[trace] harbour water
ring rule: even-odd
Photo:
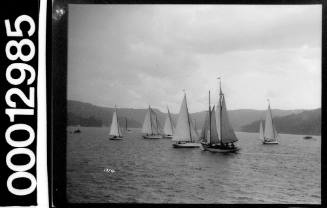
[[[67,133],[67,200],[72,203],[120,203],[124,202],[133,203],[266,203],[321,204],[321,136],[316,136],[312,139],[303,139],[301,135],[280,134],[280,145],[262,145],[258,137],[258,133],[235,132],[239,140],[236,144],[242,149],[236,154],[225,154],[200,151],[200,148],[190,149],[173,149],[171,139],[160,139],[150,140],[142,139],[141,129],[134,129],[130,132],[125,132],[124,140],[116,141],[108,139],[109,128],[81,127],[81,133],[75,134]]]

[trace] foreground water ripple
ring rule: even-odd
[[[238,132],[240,150],[239,154],[215,154],[194,149],[175,149],[171,147],[172,142],[168,139],[150,140],[142,139],[139,128],[126,133],[124,140],[120,141],[107,140],[108,128],[98,128],[84,127],[81,134],[67,134],[67,197],[69,202],[78,203],[106,203],[110,202],[117,203],[121,202],[136,203],[264,203],[321,204],[321,138],[317,136],[310,140],[305,140],[299,135],[280,134],[282,138],[279,145],[262,145],[258,139],[258,134]]]

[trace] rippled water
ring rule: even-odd
[[[168,139],[150,140],[143,139],[139,129],[133,129],[133,132],[127,132],[124,139],[120,141],[107,140],[108,128],[90,128],[84,127],[81,134],[67,134],[67,197],[69,202],[78,203],[136,202],[143,203],[295,203],[307,203],[321,204],[321,138],[317,136],[309,140],[302,139],[302,136],[281,134],[280,145],[262,145],[257,134],[240,132],[236,133],[239,139],[237,143],[241,148],[239,154],[225,154],[204,152],[197,148],[193,149],[172,149],[172,141]]]

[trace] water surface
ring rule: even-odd
[[[258,138],[258,134],[238,132],[236,134],[239,140],[236,144],[242,148],[238,154],[223,154],[200,151],[200,148],[190,149],[172,149],[172,141],[168,139],[146,140],[141,137],[140,129],[135,129],[131,132],[125,133],[124,141],[107,140],[108,128],[82,127],[80,134],[67,133],[67,197],[69,202],[76,203],[106,203],[110,202],[165,203],[280,203],[321,204],[321,136],[316,136],[312,139],[306,140],[300,135],[281,134],[280,145],[262,145]]]

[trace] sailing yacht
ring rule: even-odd
[[[263,144],[277,144],[280,142],[277,140],[278,134],[273,124],[272,114],[271,111],[270,106],[270,102],[268,105],[268,108],[266,114],[265,125],[265,129],[263,129],[262,122],[260,122],[260,126],[259,133],[260,139],[262,140]],[[267,101],[269,102],[269,100]]]
[[[160,128],[158,120],[156,113],[152,110],[150,106],[149,105],[144,121],[142,129],[142,133],[144,133],[143,138],[148,139],[158,139],[162,138],[162,135],[160,133]]]
[[[221,86],[220,82],[220,87],[219,100],[217,105],[211,108],[210,105],[210,90],[209,93],[209,109],[208,113],[207,120],[204,125],[205,125],[202,129],[202,137],[205,137],[201,143],[201,149],[205,151],[216,152],[220,152],[224,153],[235,152],[240,149],[234,145],[234,142],[238,141],[238,140],[232,127],[230,124],[226,106],[224,94],[222,93]]]
[[[116,106],[115,105],[115,110],[113,114],[110,130],[109,135],[109,139],[112,140],[121,140],[123,136],[122,134],[122,130],[119,124],[118,119]]]
[[[172,121],[170,112],[169,111],[168,106],[167,108],[168,112],[164,127],[163,132],[164,130],[164,137],[167,138],[172,138],[173,136],[174,129]]]
[[[188,109],[186,97],[185,93],[184,96],[180,110],[179,114],[175,131],[173,135],[172,141],[173,141],[177,142],[173,144],[173,147],[178,148],[193,148],[201,146],[199,145],[201,144],[195,142],[199,137],[193,126],[192,121],[189,114]]]

